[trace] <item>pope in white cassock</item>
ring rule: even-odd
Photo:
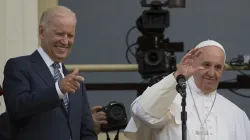
[[[176,90],[176,77],[181,74],[185,76],[187,80],[187,86],[186,90],[187,96],[186,100],[187,106],[186,105],[187,115],[187,140],[250,140],[250,122],[245,112],[217,92],[217,88],[220,80],[225,69],[226,54],[222,45],[215,41],[211,40],[207,40],[200,43],[193,49],[188,52],[182,59],[176,71],[170,74],[157,83],[152,86],[147,88],[141,96],[140,96],[132,103],[131,108],[132,116],[124,132],[126,137],[132,140],[182,140],[182,128],[181,113],[182,109],[181,102],[182,98]]]

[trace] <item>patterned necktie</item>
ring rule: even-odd
[[[60,69],[60,67],[59,63],[55,63],[57,62],[53,63],[52,65],[54,69],[54,78],[56,82],[62,79],[62,76],[59,69]],[[68,94],[66,93],[63,98],[63,100],[66,110],[68,109],[68,105],[69,101],[68,98]]]

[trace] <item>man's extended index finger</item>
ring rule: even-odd
[[[84,77],[77,75],[79,76],[74,76],[74,78],[73,76],[74,80],[81,82],[79,81],[84,81]]]

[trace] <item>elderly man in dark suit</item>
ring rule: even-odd
[[[76,23],[77,22],[75,14],[68,8],[62,6],[58,6],[49,9],[43,13],[39,27],[39,37],[42,45],[33,53],[31,55],[8,59],[4,69],[4,75],[3,88],[5,93],[4,95],[7,111],[9,115],[11,130],[11,135],[14,140],[96,140],[97,138],[94,130],[94,126],[90,108],[87,99],[85,87],[83,83],[84,78],[78,75],[78,71],[76,68],[71,74],[67,71],[63,63],[62,63],[71,51],[74,42]]]

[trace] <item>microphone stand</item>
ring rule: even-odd
[[[180,92],[181,97],[182,95],[182,100],[181,104],[182,108],[181,116],[182,124],[182,140],[187,140],[187,127],[186,123],[187,119],[187,114],[185,106],[186,108],[186,90],[185,88],[181,88],[179,84],[177,84],[176,89],[179,94]]]

